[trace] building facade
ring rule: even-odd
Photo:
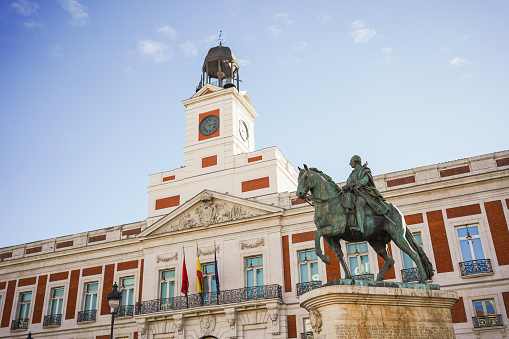
[[[115,338],[245,338],[312,338],[308,313],[298,305],[300,295],[344,274],[327,245],[320,245],[333,261],[327,266],[316,258],[313,239],[313,207],[295,196],[298,173],[275,146],[257,151],[254,146],[254,125],[257,114],[247,92],[238,90],[238,63],[228,47],[219,46],[210,50],[203,65],[203,80],[194,95],[183,102],[186,112],[185,166],[150,176],[148,215],[143,221],[0,249],[0,338],[26,338],[30,331],[34,338],[109,338],[111,319],[106,298],[114,283],[118,283],[122,298],[114,329]],[[385,198],[400,208],[409,227],[428,255],[436,271],[432,281],[443,289],[457,291],[461,299],[451,310],[457,338],[501,338],[506,336],[509,322],[509,151],[495,153],[376,176],[375,183]],[[367,243],[343,243],[342,247],[352,272],[359,279],[373,279],[383,264]],[[386,280],[413,282],[418,278],[413,262],[395,246],[390,251],[396,263],[385,276]],[[198,257],[203,277],[203,292],[197,293],[196,270]],[[187,296],[182,292],[184,260],[186,264],[190,285]]]

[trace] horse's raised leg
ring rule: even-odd
[[[333,251],[338,259],[345,273],[345,279],[350,279],[351,277],[351,273],[349,268],[346,264],[339,240],[326,236],[325,235],[324,240],[327,244]]]
[[[379,255],[383,258],[384,262],[384,264],[377,276],[376,280],[378,281],[382,281],[387,271],[393,266],[395,261],[393,260],[388,251],[387,245],[382,241],[378,240],[371,240],[373,241],[369,241],[369,243],[378,255]]]
[[[411,246],[403,235],[402,237],[397,237],[393,236],[392,240],[394,241],[396,245],[412,259],[415,263],[418,269],[419,273],[419,283],[425,283],[425,279],[427,275],[419,255],[416,251],[413,250]]]
[[[332,224],[328,226],[318,229],[314,232],[315,248],[316,255],[324,262],[329,265],[330,265],[330,259],[328,255],[322,253],[320,245],[320,237],[330,236],[334,236],[339,234],[340,232],[340,228],[338,224]]]

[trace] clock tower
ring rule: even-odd
[[[186,109],[186,121],[185,166],[166,172],[150,175],[151,182],[149,188],[149,217],[166,214],[205,189],[231,194],[243,198],[250,198],[260,196],[268,197],[282,191],[295,191],[297,184],[297,172],[284,158],[279,150],[275,147],[256,151],[254,147],[254,126],[257,115],[247,91],[239,91],[239,66],[236,57],[229,47],[221,45],[210,49],[203,63],[201,80],[194,95],[190,98],[182,101]]]

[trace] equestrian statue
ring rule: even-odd
[[[376,188],[371,172],[366,162],[363,166],[360,156],[354,155],[349,163],[353,170],[348,179],[346,185],[341,188],[326,174],[315,168],[308,168],[306,164],[303,169],[299,168],[298,188],[296,193],[298,197],[311,203],[315,208],[314,222],[317,229],[314,233],[316,255],[326,264],[330,265],[330,257],[322,252],[320,244],[321,236],[338,259],[345,273],[346,280],[352,278],[350,270],[346,264],[340,244],[341,239],[350,242],[358,242],[367,241],[377,254],[383,258],[384,264],[377,276],[376,281],[382,281],[386,272],[394,265],[394,261],[390,255],[387,246],[391,240],[416,263],[419,274],[419,282],[424,283],[435,274],[431,263],[425,253],[417,242],[404,221],[404,217],[397,207],[385,200]]]

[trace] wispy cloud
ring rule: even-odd
[[[318,21],[324,24],[326,24],[330,22],[333,18],[333,17],[332,13],[328,13],[322,12],[318,14]]]
[[[306,41],[301,41],[292,45],[293,49],[298,52],[302,51],[306,49],[308,45]]]
[[[475,77],[475,74],[465,74],[459,77],[461,78],[459,79],[463,80],[470,79]]]
[[[439,49],[438,54],[441,55],[445,56],[448,55],[451,50],[451,49],[447,47],[443,47]]]
[[[173,57],[174,53],[171,47],[164,43],[152,40],[139,40],[137,48],[142,58],[157,63],[163,63],[169,60]]]
[[[473,63],[473,61],[461,58],[462,57],[456,57],[450,61],[449,64],[456,67],[461,67],[469,65]]]
[[[275,38],[279,37],[282,33],[282,29],[278,26],[276,25],[272,25],[265,28],[269,31],[271,37]]]
[[[288,13],[278,13],[274,15],[274,20],[277,22],[279,22],[287,26],[292,24],[293,22],[294,21],[290,18],[290,14]]]
[[[78,0],[60,0],[58,1],[62,8],[70,14],[72,18],[69,22],[72,26],[84,26],[88,21],[88,14],[86,10],[86,7],[81,4]]]
[[[25,28],[31,29],[34,28],[42,26],[42,24],[34,21],[33,20],[29,20],[29,21],[24,22],[22,26]]]
[[[165,26],[157,27],[156,28],[156,32],[163,35],[168,37],[172,39],[176,39],[178,35],[176,29],[169,25],[163,25]]]
[[[21,15],[25,16],[29,16],[35,13],[37,10],[39,6],[38,4],[32,1],[26,0],[17,0],[11,4],[11,8],[13,9]]]
[[[375,55],[375,59],[371,62],[372,65],[377,66],[390,66],[396,59],[396,58],[393,53],[393,48],[391,47],[385,47],[387,48],[382,48],[380,52]]]
[[[198,50],[195,44],[189,41],[186,42],[182,44],[179,44],[180,47],[186,56],[191,57],[196,57],[198,54]]]
[[[366,44],[367,43],[377,35],[377,32],[373,29],[368,28],[366,22],[362,20],[355,20],[349,27],[352,31],[348,34],[354,39],[354,43]]]
[[[63,59],[64,56],[62,52],[62,47],[59,45],[54,45],[56,46],[52,46],[48,51],[51,56],[56,59]]]
[[[469,35],[464,35],[460,37],[462,38],[460,39],[464,40],[468,40],[469,39]]]
[[[239,59],[238,58],[238,62],[240,67],[244,67],[248,66],[251,62],[251,60]]]
[[[276,60],[281,63],[281,64],[286,66],[291,65],[296,65],[301,63],[302,61],[302,59],[298,57],[295,57],[293,54],[287,57],[276,57]]]

